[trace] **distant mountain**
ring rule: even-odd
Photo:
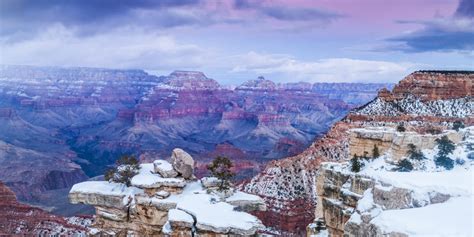
[[[474,72],[454,71],[418,71],[409,75],[402,80],[390,91],[386,89],[380,90],[378,96],[368,103],[351,111],[340,121],[335,123],[325,135],[317,139],[302,153],[292,157],[270,162],[262,172],[241,186],[242,190],[264,197],[269,207],[269,211],[256,214],[263,220],[265,225],[284,232],[301,233],[305,232],[307,224],[314,220],[316,201],[316,190],[321,183],[317,183],[316,179],[321,162],[328,161],[334,161],[339,162],[348,160],[352,157],[350,140],[349,130],[354,128],[377,127],[384,127],[394,130],[400,124],[404,125],[407,130],[423,134],[438,133],[450,128],[455,121],[463,122],[467,126],[474,125],[474,103],[473,94]],[[389,139],[390,134],[379,133],[371,136],[382,141]],[[338,84],[319,85],[320,88],[346,87]],[[355,147],[365,147],[363,142]],[[370,150],[374,145],[370,143]],[[357,155],[364,155],[360,151]],[[327,192],[332,193],[328,188]]]
[[[251,177],[268,161],[297,154],[304,150],[314,138],[320,136],[336,121],[343,117],[352,108],[372,99],[379,88],[391,86],[384,84],[314,84],[304,83],[276,84],[263,78],[249,81],[235,88],[228,88],[207,77],[202,72],[176,71],[167,76],[156,77],[139,70],[119,70],[88,68],[69,68],[18,66],[0,66],[0,179],[16,193],[20,200],[46,206],[52,205],[51,197],[65,194],[64,190],[76,183],[101,174],[122,154],[134,154],[143,161],[150,161],[159,158],[166,158],[173,148],[182,147],[197,159],[198,175],[205,173],[205,165],[209,159],[219,155],[229,156],[234,162],[239,179]],[[75,208],[67,208],[71,212],[77,212]],[[63,210],[53,210],[67,215]]]

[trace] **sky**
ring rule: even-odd
[[[261,75],[276,82],[396,82],[414,70],[429,69],[474,70],[474,0],[209,0],[75,0],[1,0],[0,5],[0,64],[54,66],[75,66],[129,69],[143,69],[152,74],[166,75],[175,70],[193,70],[200,71],[224,84],[236,85]]]

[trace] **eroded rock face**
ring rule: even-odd
[[[422,147],[432,147],[434,136],[430,137],[430,130],[445,130],[451,127],[454,121],[461,121],[467,126],[473,125],[474,100],[472,98],[472,90],[473,72],[454,73],[450,72],[414,72],[401,81],[392,91],[382,89],[376,99],[363,106],[353,110],[342,120],[334,124],[330,130],[322,137],[318,139],[299,155],[268,163],[267,167],[251,180],[241,186],[242,190],[262,196],[269,207],[266,213],[259,215],[265,224],[281,230],[295,233],[299,230],[304,230],[308,224],[314,220],[315,214],[305,212],[301,207],[312,209],[317,208],[316,213],[323,213],[316,204],[324,201],[315,194],[317,189],[325,189],[327,193],[339,197],[338,191],[335,186],[327,185],[323,188],[319,180],[315,182],[320,164],[325,161],[342,161],[351,158],[354,152],[363,156],[364,151],[371,155],[374,143],[378,145],[382,152],[389,149],[393,150],[397,158],[406,155],[407,143],[415,143]],[[398,137],[387,134],[378,133],[373,136],[367,133],[351,134],[350,130],[359,128],[376,127],[394,128],[400,123],[405,124],[408,133]],[[339,198],[350,206],[357,202],[357,195],[362,195],[362,191],[374,185],[369,181],[355,179],[352,186],[356,195],[344,195]],[[415,136],[409,136],[412,130],[425,135]],[[341,219],[344,208],[334,217]],[[298,219],[296,226],[292,224],[294,219]],[[298,205],[289,200],[299,200]],[[361,139],[351,141],[355,136]],[[451,92],[454,88],[460,88],[455,92]],[[302,187],[297,190],[293,187]]]
[[[157,160],[153,163],[154,165],[154,171],[162,176],[162,177],[167,178],[173,178],[179,175],[178,174],[178,173],[169,162],[162,160]]]
[[[452,142],[459,143],[462,139],[462,134],[455,131],[449,131],[439,134],[422,134],[415,132],[397,132],[394,127],[366,127],[349,130],[349,154],[354,155],[362,156],[365,154],[372,158],[372,150],[376,145],[380,154],[390,152],[392,159],[396,161],[406,157],[407,152],[409,149],[409,144],[414,144],[419,149],[433,149],[436,145],[436,140],[446,135]]]
[[[257,196],[231,190],[224,198],[215,193],[215,187],[206,187],[200,181],[190,180],[185,180],[181,178],[165,178],[155,171],[157,166],[163,168],[164,161],[156,161],[152,163],[141,164],[139,173],[132,178],[131,187],[127,187],[123,184],[111,183],[104,181],[89,181],[74,185],[69,194],[71,203],[82,203],[95,206],[96,210],[96,219],[92,230],[89,234],[95,236],[111,235],[122,236],[132,235],[141,236],[161,236],[165,234],[172,236],[191,236],[195,234],[202,236],[251,236],[264,227],[259,219],[242,211],[266,211],[266,206],[262,199]],[[180,159],[186,165],[190,156],[182,153],[182,149],[176,149],[176,154],[174,160]],[[183,185],[177,186],[173,182],[177,180],[183,181]],[[211,177],[203,180],[213,180]]]
[[[171,158],[172,167],[185,179],[189,179],[193,178],[194,170],[194,161],[192,157],[188,153],[181,149],[177,148],[173,150]]]
[[[28,236],[52,236],[56,235],[67,236],[86,236],[87,229],[79,225],[73,223],[69,223],[65,218],[53,215],[41,209],[23,204],[17,201],[15,194],[6,186],[0,181],[0,236],[9,236],[13,235]]]

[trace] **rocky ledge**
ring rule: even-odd
[[[152,163],[141,164],[139,173],[132,178],[130,188],[122,184],[103,181],[90,181],[77,184],[72,187],[69,196],[71,203],[82,203],[95,206],[96,212],[96,218],[89,234],[93,236],[125,236],[129,235],[144,236],[160,236],[164,235],[175,236],[193,236],[197,234],[201,236],[228,236],[232,235],[251,236],[264,227],[260,219],[243,211],[265,211],[266,207],[263,200],[257,196],[230,189],[225,192],[217,191],[218,180],[210,176],[197,181],[192,173],[194,164],[192,157],[181,149],[174,149],[172,156],[172,164],[165,160],[156,160]]]

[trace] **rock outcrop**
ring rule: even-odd
[[[259,219],[242,211],[262,211],[266,209],[265,203],[257,196],[239,192],[232,192],[227,196],[219,194],[212,184],[219,182],[214,178],[206,178],[201,181],[189,180],[194,175],[189,173],[177,170],[192,161],[192,157],[181,149],[175,149],[173,153],[174,161],[179,160],[185,164],[174,166],[163,160],[157,160],[152,163],[141,164],[139,173],[132,178],[130,187],[117,183],[110,183],[106,181],[89,181],[74,185],[70,191],[69,198],[72,203],[82,203],[95,206],[96,214],[94,223],[89,234],[93,236],[113,235],[118,236],[134,235],[139,236],[193,236],[197,235],[202,236],[251,236],[264,227]],[[170,174],[168,167],[172,167],[178,175],[174,177],[165,177],[160,174],[166,170],[166,174]],[[183,175],[189,176],[186,180]]]
[[[421,146],[432,147],[434,138],[439,135],[431,135],[452,127],[453,122],[457,121],[469,126],[474,125],[474,100],[472,96],[472,84],[474,72],[427,72],[422,71],[412,73],[397,84],[392,91],[381,90],[378,97],[367,104],[352,111],[344,118],[340,122],[336,122],[328,132],[317,140],[299,155],[276,161],[270,162],[262,172],[241,186],[242,190],[259,195],[264,198],[268,206],[268,212],[259,214],[266,226],[273,227],[285,233],[304,233],[306,227],[314,218],[314,214],[300,209],[304,207],[315,210],[317,201],[316,188],[317,184],[316,177],[321,162],[328,161],[343,161],[352,158],[352,152],[363,153],[367,150],[370,155],[374,144],[378,144],[384,149],[393,150],[397,157],[405,155],[406,149],[405,145],[410,142],[416,143]],[[399,124],[403,124],[408,135],[413,131],[421,134],[413,137],[403,135],[398,138],[393,132]],[[359,129],[367,127],[382,127],[386,132],[367,132],[361,133]],[[385,137],[390,137],[391,144],[384,143]],[[457,92],[451,94],[452,88],[460,88]],[[361,138],[350,141],[351,133],[353,137]]]
[[[183,178],[187,179],[191,179],[193,177],[194,171],[194,166],[195,166],[193,158],[187,153],[183,150],[178,148],[172,151],[171,160],[172,166],[175,171],[180,174]]]
[[[17,201],[15,194],[6,186],[0,181],[0,235],[3,236],[19,235],[26,236],[52,236],[56,235],[79,236],[86,236],[87,229],[84,227],[70,222],[65,218],[53,215],[41,209],[23,204]],[[75,217],[76,221],[79,217]]]

